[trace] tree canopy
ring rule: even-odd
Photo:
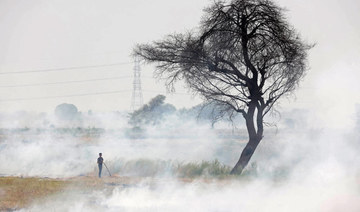
[[[181,34],[168,35],[165,39],[148,44],[138,45],[135,49],[135,55],[139,56],[149,62],[156,62],[156,75],[166,79],[166,84],[171,87],[177,80],[184,80],[191,89],[202,96],[209,102],[213,102],[225,106],[224,114],[240,113],[245,117],[249,138],[249,142],[243,151],[238,163],[233,169],[233,173],[240,173],[247,164],[263,136],[263,118],[273,107],[280,98],[293,92],[304,75],[307,69],[307,50],[311,47],[304,43],[293,27],[288,24],[283,14],[284,10],[268,0],[234,0],[230,1],[217,1],[204,10],[204,14],[198,31]]]
[[[176,109],[173,105],[169,104],[165,104],[164,102],[166,98],[164,95],[157,95],[157,96],[151,99],[148,104],[146,104],[137,110],[130,114],[130,117],[129,124],[139,127],[140,126],[146,124],[154,125],[159,123],[162,119],[165,114],[169,114],[174,112],[177,110]]]
[[[78,117],[79,112],[78,111],[77,107],[73,104],[70,104],[65,103],[58,105],[55,109],[55,114],[59,119],[64,120],[72,120]]]

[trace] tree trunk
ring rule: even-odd
[[[242,152],[240,157],[234,168],[231,170],[230,174],[233,174],[240,175],[245,167],[246,167],[262,138],[263,136],[263,111],[261,107],[257,106],[257,104],[253,102],[251,103],[250,103],[248,111],[245,117],[248,134],[249,136],[249,140]],[[254,118],[256,109],[257,109],[257,113],[256,122],[257,130],[255,127]]]
[[[234,168],[231,170],[230,174],[234,174],[239,175],[241,174],[243,170],[247,165],[261,140],[261,138],[257,138],[256,135],[254,138],[250,138],[248,143],[246,145],[242,152],[240,157]]]

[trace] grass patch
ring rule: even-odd
[[[10,177],[0,177],[0,211],[12,210],[22,208],[27,206],[35,199],[41,198],[58,192],[64,189],[68,183],[65,181],[53,179],[28,178]]]
[[[0,177],[0,211],[11,211],[23,209],[28,207],[35,203],[41,205],[56,195],[56,198],[63,199],[69,198],[68,194],[77,195],[81,195],[85,193],[90,193],[96,191],[101,191],[103,195],[110,196],[114,188],[125,185],[128,186],[134,186],[141,182],[144,178],[115,176],[109,177],[99,178],[95,176],[81,176],[77,177],[61,179],[41,178],[30,177],[32,178],[10,177]]]
[[[143,159],[135,159],[137,160],[124,161],[113,163],[109,162],[108,165],[110,170],[117,174],[121,176],[144,177],[154,177],[169,176],[181,178],[193,178],[200,177],[217,178],[221,178],[230,175],[231,167],[222,164],[217,160],[212,161],[192,162],[185,163],[185,162],[159,160]],[[104,172],[105,176],[108,173]]]
[[[191,178],[203,176],[206,177],[222,177],[229,176],[231,169],[230,167],[222,164],[217,160],[215,160],[211,162],[207,161],[203,161],[200,163],[196,163],[178,164],[177,168],[176,168],[175,172],[178,177],[187,177]]]

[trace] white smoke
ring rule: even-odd
[[[119,183],[107,184],[105,170],[104,189],[89,189],[85,191],[68,191],[48,198],[41,203],[36,203],[22,211],[47,211],[51,210],[66,211],[231,211],[360,211],[359,167],[360,157],[358,153],[360,139],[356,129],[353,133],[312,126],[297,128],[278,128],[276,134],[269,128],[242,178],[227,177],[223,179],[209,178],[199,178],[189,182],[170,174],[166,162],[170,161],[191,162],[210,161],[216,159],[230,166],[235,164],[243,146],[243,141],[221,135],[209,126],[200,126],[193,122],[173,119],[159,127],[150,127],[144,132],[145,137],[133,139],[126,137],[124,133],[110,129],[96,138],[88,139],[67,134],[25,132],[5,136],[0,143],[0,160],[7,162],[0,164],[1,175],[41,176],[46,177],[70,177],[82,175],[88,175],[96,179],[96,159],[98,152],[102,152],[110,170],[121,176],[139,177],[143,174],[126,168],[127,164],[137,160],[165,161],[165,165],[159,168],[156,164],[149,169],[160,169],[153,175],[148,175],[139,183]]]
[[[82,175],[93,175],[96,168],[96,161],[98,153],[102,152],[106,163],[116,172],[120,172],[124,164],[128,161],[142,159],[157,161],[197,162],[206,161],[211,161],[217,158],[224,163],[231,161],[232,164],[233,162],[230,156],[238,155],[228,149],[229,153],[220,151],[224,141],[211,130],[209,126],[198,125],[193,121],[186,122],[176,121],[173,126],[165,127],[168,122],[161,126],[157,127],[149,127],[141,133],[139,137],[131,138],[126,135],[132,132],[132,128],[116,128],[99,130],[92,134],[94,129],[90,128],[63,128],[35,129],[27,128],[3,129],[3,136],[0,142],[0,160],[8,162],[0,164],[0,175],[6,175],[52,177],[72,177]],[[239,141],[235,141],[231,143],[239,149],[243,144]],[[107,117],[103,115],[104,123],[108,122]]]

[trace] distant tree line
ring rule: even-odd
[[[222,115],[225,109],[217,104],[205,104],[205,103],[194,106],[188,109],[184,108],[178,110],[172,105],[165,102],[166,97],[163,95],[158,95],[152,99],[148,103],[144,105],[140,108],[131,113],[129,119],[129,124],[135,127],[140,127],[148,125],[156,125],[161,123],[165,118],[175,115],[181,119],[187,120],[194,119],[199,122],[212,124],[210,125],[214,128],[215,123],[221,121],[232,121],[232,118],[239,118],[234,115],[230,119]]]

